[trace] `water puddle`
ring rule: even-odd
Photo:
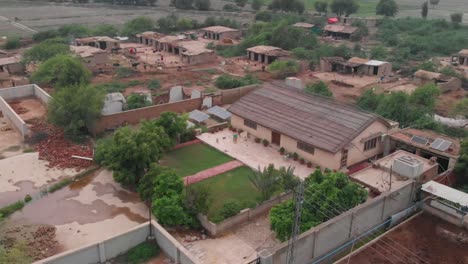
[[[25,196],[29,194],[30,195],[32,196],[38,192],[38,189],[34,187],[34,183],[31,181],[21,181],[13,185],[21,189],[16,191],[2,192],[0,194],[0,207],[2,207],[16,202],[19,200],[24,200]]]

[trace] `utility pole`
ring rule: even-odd
[[[297,187],[295,193],[295,220],[294,222],[290,240],[289,239],[288,245],[287,258],[286,263],[289,264],[294,264],[295,242],[296,244],[297,237],[300,233],[301,217],[303,201],[304,187],[304,183],[302,180],[301,182]]]

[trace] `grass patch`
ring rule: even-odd
[[[33,148],[29,147],[30,148],[25,148],[23,151],[23,153],[30,153],[35,152],[37,151]]]
[[[49,187],[48,190],[49,193],[52,193],[68,185],[73,182],[73,179],[69,178],[65,178]]]
[[[13,145],[15,146],[11,146],[5,149],[4,151],[9,152],[19,151],[21,148],[21,146],[17,145]]]
[[[148,242],[144,242],[131,249],[127,252],[127,259],[128,263],[135,264],[145,263],[145,262],[158,255],[159,253],[159,248],[157,244],[153,244]]]
[[[219,151],[204,144],[194,144],[178,149],[172,151],[167,154],[162,161],[161,164],[172,168],[182,177],[188,176],[207,169],[223,164],[232,160],[233,159]]]
[[[211,194],[208,215],[209,219],[214,222],[220,222],[224,219],[222,210],[225,204],[232,201],[235,201],[240,204],[241,209],[254,207],[260,199],[260,194],[249,179],[249,174],[254,173],[250,168],[243,166],[211,178],[207,179],[193,185],[195,186],[199,186],[203,188],[209,188]]]
[[[23,208],[25,204],[25,203],[21,200],[9,205],[2,208],[0,208],[0,221],[17,211]]]

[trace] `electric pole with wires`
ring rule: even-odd
[[[299,185],[297,187],[295,191],[295,219],[293,225],[291,236],[291,237],[288,243],[287,259],[286,262],[288,264],[294,264],[295,242],[296,244],[297,236],[300,234],[301,218],[303,200],[304,190],[304,183],[302,180]]]

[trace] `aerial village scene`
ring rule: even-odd
[[[468,3],[464,0],[0,0],[0,264],[323,264],[468,264]]]

